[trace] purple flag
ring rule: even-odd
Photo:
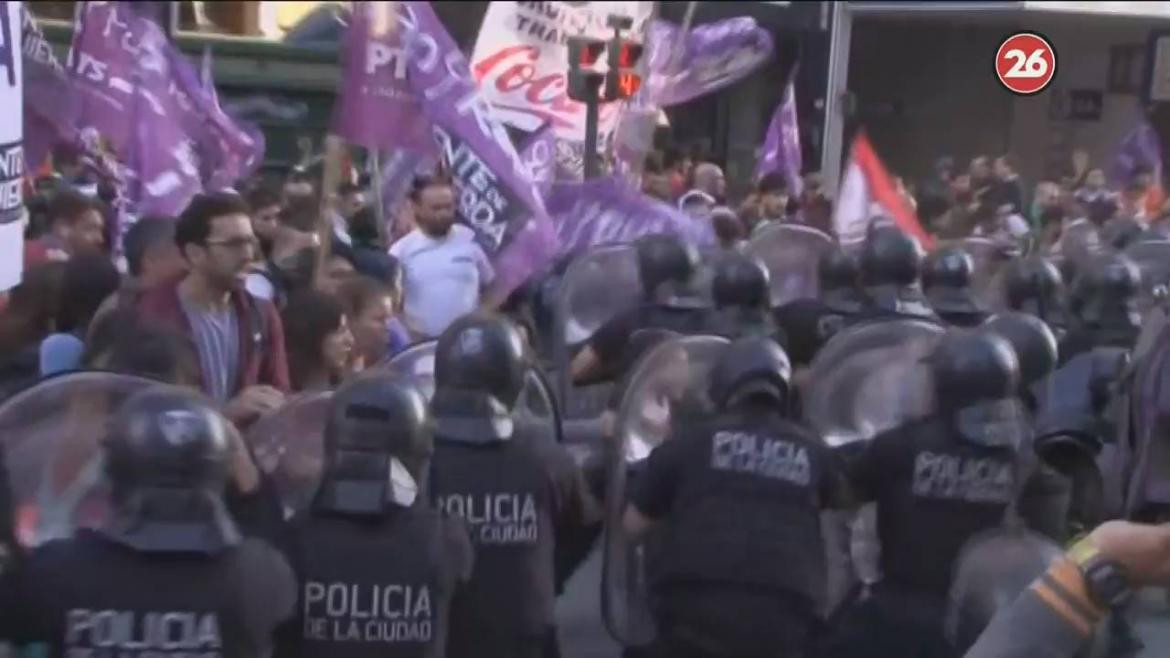
[[[783,96],[773,115],[767,131],[761,156],[757,165],[756,176],[757,180],[765,174],[775,171],[781,171],[787,181],[789,192],[794,196],[799,196],[803,188],[803,181],[801,177],[802,161],[798,119],[793,80],[795,70],[785,86]]]
[[[681,56],[675,61],[671,61],[681,28],[667,21],[655,21],[651,27],[649,61],[649,94],[652,101],[664,107],[682,103],[725,87],[745,77],[768,59],[773,52],[773,41],[768,31],[758,26],[754,18],[736,17],[696,27],[686,37]]]
[[[554,183],[548,199],[548,207],[556,232],[559,254],[574,252],[604,243],[629,243],[645,235],[660,233],[674,233],[697,247],[715,244],[713,229],[708,222],[698,221],[673,207],[649,197],[631,188],[623,181],[613,176],[580,183]]]
[[[552,122],[546,124],[527,137],[520,152],[521,158],[532,173],[532,179],[536,182],[543,197],[547,192],[555,177],[556,169],[556,137]]]
[[[24,149],[27,171],[34,171],[45,163],[54,145],[58,143],[76,143],[77,108],[72,89],[64,69],[58,61],[35,19],[26,7],[22,7],[22,43],[24,80],[23,89]]]
[[[232,121],[205,90],[194,67],[174,47],[156,23],[140,15],[128,2],[85,3],[71,53],[70,72],[80,106],[78,123],[84,140],[91,143],[105,142],[120,162],[126,164],[130,189],[141,196],[132,200],[139,214],[177,215],[204,185],[239,178],[258,165],[264,144]]]
[[[1163,170],[1159,137],[1153,127],[1143,118],[1120,142],[1109,173],[1112,181],[1115,185],[1123,186],[1133,180],[1139,168],[1145,168],[1152,172],[1156,184],[1161,185]]]
[[[432,130],[441,158],[456,182],[461,217],[475,230],[496,268],[495,296],[508,293],[551,258],[555,249],[555,237],[545,212],[542,196],[530,170],[513,145],[503,124],[496,119],[471,74],[467,59],[439,21],[429,2],[409,1],[400,3],[402,10],[400,22],[405,31],[407,58],[407,75],[411,88],[433,126]]]
[[[437,162],[437,155],[434,151],[425,153],[404,149],[398,149],[382,157],[379,164],[381,177],[381,197],[380,201],[383,211],[383,216],[388,221],[392,221],[403,197],[409,189],[412,181],[418,174],[432,172]]]
[[[404,45],[407,31],[400,23],[392,29],[390,24],[392,4],[388,2],[355,2],[343,45],[342,62],[342,83],[332,120],[332,132],[352,142],[374,150],[391,150],[403,148],[424,152],[431,147],[430,125],[407,79],[407,49]]]

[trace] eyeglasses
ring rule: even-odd
[[[222,240],[209,240],[204,243],[207,246],[218,246],[226,248],[230,250],[238,251],[242,251],[247,248],[254,248],[257,244],[257,240],[253,237],[239,237]]]

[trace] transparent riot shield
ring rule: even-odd
[[[772,305],[776,307],[797,299],[817,297],[819,292],[818,268],[821,258],[835,247],[831,237],[816,229],[796,224],[778,224],[764,229],[750,240],[745,250],[749,255],[759,258],[768,268],[770,275]]]
[[[598,247],[579,256],[568,268],[558,288],[554,314],[554,359],[556,392],[566,419],[596,418],[604,411],[612,386],[608,383],[574,387],[571,382],[571,363],[573,357],[602,326],[620,313],[637,305],[643,297],[635,249],[630,245],[612,245]]]
[[[0,436],[10,483],[17,538],[21,545],[32,548],[50,540],[70,537],[78,527],[98,527],[109,514],[109,502],[101,449],[110,422],[118,408],[129,396],[146,389],[165,385],[149,379],[103,372],[75,372],[45,380],[5,401],[0,407]]]
[[[861,324],[842,331],[831,339],[812,362],[802,395],[806,418],[833,448],[870,439],[877,434],[909,420],[929,414],[934,403],[928,369],[923,361],[945,332],[940,325],[926,320],[900,319]]]
[[[997,276],[1003,265],[1019,255],[1019,250],[1013,245],[1008,245],[985,237],[969,237],[954,243],[972,257],[974,268],[971,287],[975,297],[980,303],[989,308],[994,306],[996,299],[995,285],[997,281]]]
[[[371,371],[371,374],[388,372],[414,379],[428,399],[434,394],[434,378],[435,352],[437,345],[437,340],[430,340],[412,345],[390,358],[386,363]]]
[[[245,438],[252,449],[260,469],[271,476],[281,498],[286,517],[307,508],[316,492],[324,463],[324,435],[333,394],[327,391],[302,395],[289,400],[278,410],[263,417],[250,427]]]
[[[1066,282],[1071,282],[1071,278],[1067,274],[1070,270],[1075,271],[1101,251],[1101,240],[1099,232],[1096,226],[1090,222],[1086,221],[1068,225],[1063,229],[1060,237],[1049,254],[1065,274]]]
[[[1170,289],[1170,241],[1146,241],[1133,244],[1123,253],[1139,267],[1141,274],[1141,293],[1138,299],[1138,306],[1143,318],[1147,318],[1154,309],[1164,302]]]
[[[946,635],[954,647],[962,654],[971,646],[996,613],[1010,605],[1035,579],[1045,572],[1052,560],[1062,554],[1061,548],[1046,538],[1023,528],[1000,528],[976,536],[967,542],[957,562],[950,591],[945,622]]]
[[[709,372],[729,343],[725,338],[710,336],[687,336],[669,340],[656,346],[640,359],[632,373],[616,421],[616,449],[609,453],[603,574],[602,613],[608,630],[616,640],[627,646],[642,646],[653,639],[655,630],[648,607],[649,583],[648,570],[653,568],[653,555],[661,539],[652,533],[643,541],[635,541],[624,532],[622,519],[632,480],[639,476],[651,451],[670,437],[683,424],[708,415],[713,411],[707,390]]]

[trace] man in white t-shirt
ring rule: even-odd
[[[486,255],[476,242],[473,229],[455,223],[455,194],[450,182],[440,179],[417,180],[410,194],[417,227],[393,244],[389,253],[399,260],[403,270],[404,296],[404,315],[411,330],[422,336],[437,337],[457,318],[476,309],[480,303],[480,293],[494,278],[494,271]]]

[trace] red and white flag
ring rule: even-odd
[[[934,240],[922,227],[913,208],[898,190],[893,178],[879,158],[865,133],[860,131],[853,141],[849,162],[842,179],[834,215],[834,228],[842,244],[860,243],[865,237],[873,220],[879,218],[888,218],[903,231],[917,239],[923,248],[930,249]]]

